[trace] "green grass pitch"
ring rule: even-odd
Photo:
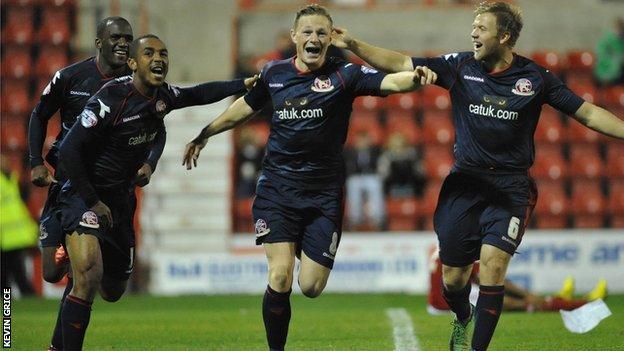
[[[83,350],[234,350],[267,350],[261,313],[261,296],[199,296],[157,297],[128,295],[115,304],[99,300],[95,302]],[[384,311],[389,308],[405,308],[411,316],[415,333],[423,351],[447,350],[451,316],[429,316],[425,310],[426,297],[395,294],[383,294],[375,295],[327,294],[315,299],[308,299],[298,295],[292,296],[292,315],[287,350],[371,350],[375,351],[394,350],[392,326]],[[585,334],[572,334],[565,329],[559,313],[503,313],[490,350],[555,351],[580,350],[624,350],[624,295],[609,297],[606,301],[613,313],[595,329]],[[56,300],[24,299],[12,303],[12,350],[45,350],[48,345],[58,306]]]

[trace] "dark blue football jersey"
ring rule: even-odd
[[[127,188],[135,177],[138,170],[146,158],[152,145],[158,134],[165,131],[163,117],[171,111],[189,106],[212,103],[231,95],[245,92],[245,87],[242,79],[231,81],[206,83],[187,88],[181,88],[165,84],[157,89],[156,94],[151,98],[142,95],[134,86],[130,77],[121,77],[107,84],[93,96],[89,100],[79,117],[79,122],[74,124],[61,145],[61,162],[69,177],[71,187],[76,187],[85,203],[90,207],[98,201],[97,192],[115,188]]]
[[[341,187],[344,181],[344,162],[342,158],[343,145],[346,139],[353,100],[360,95],[381,95],[380,86],[385,75],[373,69],[332,57],[320,69],[310,72],[301,72],[295,67],[294,58],[278,61],[271,61],[262,69],[260,78],[253,89],[244,98],[249,106],[257,111],[270,102],[273,109],[270,132],[263,164],[263,175],[276,178],[293,185],[309,189],[316,189],[330,186]]]
[[[93,95],[103,86],[116,77],[109,77],[103,74],[97,66],[95,56],[64,68],[56,72],[51,80],[42,93],[40,101],[34,109],[30,117],[29,132],[30,166],[34,167],[43,164],[42,152],[48,120],[60,109],[61,124],[62,128],[56,138],[56,142],[46,158],[50,165],[56,167],[58,152],[57,146],[73,125],[89,99]],[[128,68],[122,75],[128,75],[132,72]]]
[[[491,74],[485,70],[482,63],[474,59],[472,51],[450,54],[435,58],[412,58],[413,66],[424,65],[435,71],[439,75],[436,84],[448,90],[451,98],[456,141],[453,149],[457,167],[525,172],[534,162],[534,141],[533,137],[541,111],[542,105],[546,103],[568,115],[575,113],[584,101],[570,90],[556,77],[550,72],[527,58],[514,54],[512,65],[506,70]]]

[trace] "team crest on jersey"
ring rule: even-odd
[[[512,93],[522,96],[531,96],[535,94],[535,90],[534,92],[533,89],[531,81],[525,78],[521,78],[515,83],[515,87],[512,89]]]
[[[372,68],[365,66],[361,66],[361,71],[365,74],[373,74],[378,73],[378,71]]]
[[[164,101],[160,100],[158,100],[155,106],[156,112],[161,113],[165,111],[166,109],[166,103]]]
[[[330,78],[326,76],[320,76],[316,78],[315,78],[314,82],[311,88],[312,91],[319,92],[328,92],[333,90],[334,88]]]
[[[98,229],[99,227],[99,221],[98,217],[96,213],[92,211],[87,211],[83,213],[81,220],[79,223],[79,225],[90,228]]]
[[[267,224],[265,220],[261,219],[258,219],[255,224],[255,229],[256,237],[260,237],[268,234],[270,231]]]
[[[83,127],[87,128],[91,128],[97,124],[98,120],[94,112],[90,110],[85,109],[81,114],[80,117],[80,121]]]

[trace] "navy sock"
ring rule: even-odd
[[[63,351],[78,351],[82,350],[82,346],[86,330],[88,326],[91,312],[91,303],[76,297],[72,295],[68,295],[64,302],[61,313],[63,340]]]
[[[276,292],[268,285],[263,300],[263,316],[268,344],[271,350],[284,350],[287,336],[289,323],[291,316],[290,296],[291,290],[284,293]]]
[[[471,284],[469,281],[464,288],[456,291],[450,291],[443,285],[443,296],[445,300],[448,304],[451,310],[456,314],[457,320],[463,323],[467,323],[470,317],[471,309],[469,299],[471,288]]]
[[[51,341],[51,346],[62,351],[63,343],[62,325],[61,318],[62,310],[65,299],[71,291],[73,287],[73,279],[68,276],[68,281],[62,297],[60,301],[59,311],[56,322]]]
[[[472,340],[472,349],[476,351],[486,351],[491,340],[502,310],[504,295],[504,286],[485,286],[481,285],[475,312],[476,320]]]

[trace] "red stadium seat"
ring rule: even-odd
[[[350,121],[346,144],[350,146],[355,141],[355,137],[358,133],[365,132],[371,136],[373,144],[380,145],[384,136],[382,127],[380,123],[376,112],[366,111],[354,111],[351,116]]]
[[[451,119],[449,111],[425,111],[423,119],[423,140],[425,144],[451,145],[454,141],[454,132],[453,123]]]
[[[390,95],[386,99],[386,106],[388,109],[403,110],[413,111],[417,109],[419,105],[419,94],[415,92],[409,92],[411,93],[395,94]]]
[[[592,51],[579,50],[574,51],[569,51],[567,54],[567,70],[575,72],[591,72],[595,62],[595,56]]]
[[[591,103],[598,103],[598,92],[596,88],[593,84],[586,84],[578,83],[576,84],[568,84],[569,88],[578,95],[585,100]]]
[[[32,64],[30,51],[28,47],[7,46],[2,48],[3,52],[1,67],[1,72],[3,77],[15,78],[18,79],[26,78],[30,77]]]
[[[606,169],[606,173],[609,178],[614,179],[624,179],[624,143],[621,141],[614,141],[607,144]]]
[[[36,63],[36,71],[37,75],[43,78],[50,78],[59,70],[64,67],[68,65],[68,61],[67,52],[64,47],[51,47],[47,46],[42,48]]]
[[[25,172],[23,171],[25,170],[24,165],[26,154],[23,150],[8,150],[3,148],[2,155],[6,157],[8,161],[10,170],[14,171],[19,173],[20,177],[23,177]]]
[[[598,179],[604,175],[605,171],[605,166],[600,156],[599,148],[597,144],[591,144],[587,145],[581,144],[576,144],[571,146],[570,155],[570,174],[575,177],[591,179]]]
[[[39,4],[45,7],[67,7],[75,5],[73,0],[36,0]]]
[[[568,201],[564,187],[561,182],[547,181],[538,182],[538,190],[539,194],[534,212],[536,220],[535,221],[537,228],[544,229],[554,229],[565,228],[567,224],[567,215],[569,211]]]
[[[418,143],[421,138],[421,132],[419,126],[415,121],[411,112],[412,111],[405,111],[402,110],[398,111],[389,111],[386,122],[386,135],[388,138],[391,134],[400,133],[407,139],[408,143],[413,145]]]
[[[27,149],[27,119],[19,120],[8,120],[3,118],[1,121],[1,125],[0,129],[1,135],[1,144],[3,151],[7,148],[13,150],[21,150],[23,151]]]
[[[440,87],[433,85],[427,85],[422,90],[421,102],[424,109],[434,109],[445,110],[450,109],[450,97],[448,91]]]
[[[535,161],[530,171],[532,176],[539,180],[560,180],[566,178],[568,175],[568,166],[561,151],[561,147],[557,145],[541,145],[536,148],[536,154]]]
[[[564,61],[562,57],[558,53],[550,51],[536,51],[531,55],[531,59],[541,66],[557,74],[563,70],[564,66]]]
[[[618,180],[610,182],[609,197],[609,212],[614,215],[624,216],[624,179]]]
[[[394,231],[402,231],[417,230],[417,218],[419,205],[417,199],[412,197],[406,198],[390,198],[386,199],[386,204],[388,219],[388,229]]]
[[[34,34],[33,23],[33,8],[29,6],[21,6],[17,7],[6,7],[6,20],[7,22],[2,30],[2,44],[9,44],[28,45],[32,43]]]
[[[433,146],[429,145],[424,148],[424,155],[423,162],[426,174],[428,178],[442,179],[448,175],[454,163],[453,155],[449,147],[443,146]]]
[[[562,121],[558,111],[549,106],[544,106],[534,136],[536,142],[541,143],[559,143],[565,140],[565,135]]]
[[[612,87],[606,88],[602,90],[603,93],[602,100],[604,104],[610,107],[617,108],[624,108],[624,86],[620,85],[617,85]]]
[[[420,211],[419,215],[421,216],[424,230],[433,230],[433,216],[436,208],[439,195],[442,184],[442,180],[430,179],[427,184],[424,190],[423,195],[421,202]]]
[[[26,116],[29,113],[32,106],[29,97],[28,86],[28,82],[23,80],[3,80],[1,94],[1,112],[4,113],[18,114]]]
[[[370,96],[362,96],[354,99],[353,109],[357,111],[377,111],[383,107],[384,103],[384,99],[380,97]]]
[[[64,45],[68,43],[71,36],[69,15],[68,11],[62,8],[43,8],[42,19],[42,23],[38,32],[38,40],[40,44]]]
[[[36,219],[40,218],[45,202],[47,198],[47,188],[43,188],[34,186],[30,186],[30,193],[27,202],[27,206],[32,216]]]
[[[599,228],[604,226],[604,216],[606,208],[606,200],[601,190],[599,181],[592,181],[581,180],[573,182],[571,209],[574,226],[581,228]]]
[[[583,125],[579,122],[571,118],[569,118],[566,132],[567,136],[567,140],[572,143],[577,143],[581,142],[588,143],[594,143],[599,141],[602,137],[600,133],[594,131]]]

